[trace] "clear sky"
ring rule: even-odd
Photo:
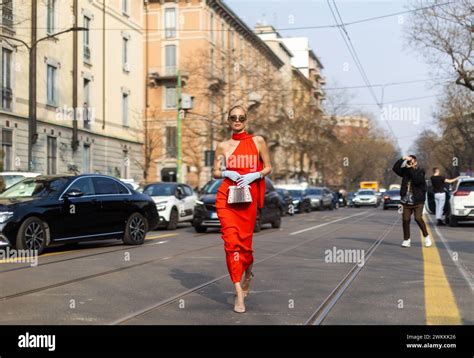
[[[426,64],[419,53],[408,47],[404,34],[410,15],[406,14],[348,26],[347,30],[361,62],[372,85],[419,80],[431,79],[431,81],[410,83],[399,85],[385,86],[382,111],[374,105],[375,101],[368,88],[350,89],[355,98],[351,101],[351,109],[371,112],[378,121],[381,127],[388,130],[390,125],[403,152],[408,151],[416,137],[423,129],[433,127],[433,113],[441,89],[439,77],[446,77],[446,74],[433,74],[433,68]],[[363,80],[337,28],[286,30],[290,28],[335,24],[334,20],[326,0],[226,0],[226,4],[232,9],[253,29],[257,21],[272,25],[285,37],[305,36],[309,38],[311,47],[324,65],[323,75],[327,78],[326,88],[364,85]],[[408,10],[406,0],[380,0],[366,1],[352,0],[335,0],[344,23]],[[382,87],[374,87],[375,94],[380,102],[382,95]]]

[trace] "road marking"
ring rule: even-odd
[[[290,235],[295,235],[318,228],[334,223],[344,220],[354,217],[362,215],[367,213],[367,211],[365,211],[363,212],[349,216],[327,222],[311,227],[294,232],[290,233]]]
[[[425,305],[426,323],[429,325],[461,325],[462,323],[459,310],[456,303],[455,298],[443,267],[440,255],[435,243],[434,237],[428,225],[427,229],[433,242],[432,246],[428,248],[424,246],[424,240],[423,235],[420,235],[422,243],[422,248],[424,267],[424,281]]]
[[[60,255],[69,253],[80,252],[90,249],[89,246],[88,248],[56,252],[48,253],[40,255],[39,258],[42,258],[52,256]],[[154,236],[146,237],[145,241],[150,241],[159,239],[167,237],[177,236],[179,234],[175,233],[168,233],[170,234],[165,234]],[[0,260],[0,264],[11,263],[23,263],[24,259],[20,258],[15,258],[17,259],[8,259]],[[155,244],[162,244],[167,242],[169,241],[161,241],[159,242]],[[150,244],[146,246],[156,245],[154,244]],[[117,246],[115,245],[109,245],[112,246]],[[106,253],[105,251],[104,254]]]
[[[434,224],[430,216],[428,216],[430,223],[434,225],[433,226],[436,232],[440,238],[443,244],[448,252],[451,259],[458,269],[470,287],[472,292],[473,290],[474,292],[474,282],[473,275],[467,267],[463,264],[459,258],[459,254],[457,260],[454,259],[455,253],[456,252],[452,251],[449,244],[441,232]]]

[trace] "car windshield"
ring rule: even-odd
[[[32,178],[26,179],[16,184],[10,188],[5,191],[4,193],[0,194],[0,198],[10,198],[33,197],[48,197],[53,196],[59,193],[63,190],[65,186],[68,181],[67,178],[61,177],[57,178]]]
[[[222,180],[220,179],[208,183],[203,187],[202,192],[204,194],[217,194],[217,191],[221,184],[222,184]]]
[[[465,191],[470,191],[470,192],[474,191],[474,181],[463,181],[465,182],[460,182],[458,190]]]
[[[19,182],[23,179],[24,179],[24,176],[20,175],[0,175],[0,182],[4,181],[2,182],[4,183],[6,188],[8,188]]]
[[[320,189],[308,189],[307,192],[308,195],[320,195],[322,194],[322,190]]]
[[[303,190],[289,190],[290,195],[294,197],[298,197],[298,198],[302,196],[303,194]]]
[[[375,195],[375,192],[370,190],[362,190],[364,191],[360,191],[359,190],[358,195]]]
[[[400,191],[398,190],[389,190],[391,191],[387,191],[385,194],[385,195],[394,196],[400,195]]]
[[[171,196],[175,195],[176,185],[174,184],[154,184],[147,186],[143,192],[145,194],[146,194],[150,196]]]

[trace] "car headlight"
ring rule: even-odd
[[[160,202],[156,203],[157,210],[160,211],[164,211],[166,208],[166,204],[167,202],[165,201]]]
[[[0,212],[0,223],[2,223],[2,224],[9,220],[9,219],[13,217],[14,213],[12,212]]]
[[[297,205],[300,201],[298,200],[293,200],[293,204]]]
[[[204,202],[199,200],[197,200],[194,202],[198,205],[204,205]]]

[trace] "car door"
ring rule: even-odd
[[[175,193],[174,195],[176,199],[176,205],[178,209],[179,217],[179,221],[181,221],[185,220],[186,213],[185,209],[185,199],[186,195],[182,186],[183,185],[177,185],[175,189]]]
[[[56,240],[61,241],[73,240],[95,235],[99,233],[99,226],[101,210],[100,205],[100,201],[97,199],[91,177],[81,177],[71,183],[60,198],[62,207],[61,210],[61,217],[62,225],[58,225],[59,230],[56,234]],[[73,191],[81,191],[83,195],[79,197],[67,197],[67,193]]]
[[[106,177],[98,176],[93,178],[94,187],[97,197],[101,204],[101,213],[99,221],[100,228],[99,228],[101,235],[120,233],[124,231],[127,218],[131,214],[130,209],[131,205],[129,191],[125,186],[112,178]]]
[[[323,200],[324,206],[331,206],[332,204],[332,195],[329,190],[325,189],[323,189]]]
[[[184,207],[185,217],[182,218],[185,220],[190,220],[193,218],[194,212],[194,208],[196,204],[197,197],[191,187],[190,187],[186,185],[181,185],[182,188],[185,196],[184,197]]]

